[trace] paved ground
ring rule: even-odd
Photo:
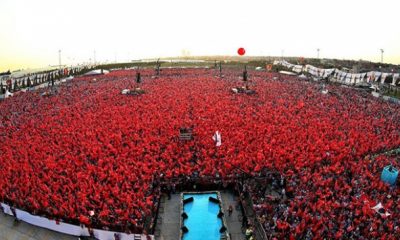
[[[10,216],[0,213],[0,240],[76,240],[79,238],[49,230],[42,228],[37,227],[24,222],[20,222],[16,224],[14,222],[14,217]]]
[[[157,225],[155,231],[155,240],[179,240],[180,230],[180,202],[181,204],[180,194],[172,194],[170,201],[164,196],[162,197],[161,202],[158,220],[157,221]]]
[[[231,240],[243,240],[245,239],[245,235],[243,234],[241,229],[242,225],[242,213],[241,213],[234,195],[229,191],[222,191],[221,194],[222,202],[222,206],[224,210],[226,223],[228,224],[227,228],[231,238]],[[231,216],[228,216],[228,209],[231,204],[233,208],[234,209]]]

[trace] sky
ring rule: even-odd
[[[381,56],[380,49],[384,49],[384,62],[400,64],[400,32],[398,12],[400,5],[398,0],[363,1],[355,0],[239,0],[144,0],[140,1],[134,0],[0,0],[0,71],[43,67],[59,64],[59,50],[61,50],[61,64],[72,65],[91,62],[124,62],[136,59],[188,55],[237,55],[238,47],[245,47],[247,56],[286,56],[317,57],[317,49],[320,49],[320,58],[332,58],[374,61],[379,63]]]

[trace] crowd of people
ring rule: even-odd
[[[145,223],[154,216],[161,189],[152,183],[161,176],[166,179],[191,175],[228,178],[242,172],[256,175],[266,169],[276,172],[285,180],[282,202],[273,208],[255,188],[254,203],[267,231],[274,232],[276,237],[335,238],[380,237],[395,238],[399,233],[398,225],[399,211],[394,204],[398,198],[398,188],[390,188],[379,180],[381,168],[390,161],[383,157],[365,159],[368,155],[400,147],[400,106],[375,99],[367,93],[339,86],[328,85],[329,94],[322,94],[320,85],[288,76],[276,78],[276,74],[250,71],[248,86],[257,93],[249,95],[231,93],[230,89],[241,83],[239,71],[224,70],[224,78],[215,77],[211,69],[164,69],[160,77],[152,78],[153,70],[141,70],[143,95],[137,96],[122,95],[120,90],[135,87],[135,70],[114,71],[107,75],[80,77],[57,87],[54,95],[43,97],[39,91],[23,93],[0,103],[0,201],[39,215],[94,227],[138,233],[145,229]],[[392,215],[382,220],[365,209],[379,200]],[[179,129],[192,128],[193,140],[179,141]],[[217,147],[212,137],[217,130],[221,135],[221,145]],[[389,230],[380,232],[380,228]]]
[[[380,174],[384,166],[392,165],[398,169],[400,165],[395,156],[380,155],[376,157],[367,156],[363,159],[346,162],[339,162],[333,166],[329,166],[323,163],[316,163],[313,167],[304,169],[300,171],[290,170],[284,174],[276,173],[268,173],[265,178],[256,180],[252,179],[244,184],[244,190],[252,196],[253,206],[259,221],[263,226],[270,239],[398,239],[400,235],[400,211],[397,204],[400,200],[400,191],[398,186],[391,186],[382,182],[380,178]],[[377,212],[375,208],[380,202],[384,209]]]

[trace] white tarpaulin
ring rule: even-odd
[[[292,70],[293,71],[297,73],[301,73],[303,70],[303,66],[301,65],[295,65]]]
[[[93,70],[88,72],[84,74],[85,76],[90,75],[95,75],[108,74],[109,72],[108,70],[96,69],[97,70]]]
[[[398,74],[393,74],[392,84],[391,85],[395,86],[396,84],[397,79],[398,79],[400,74],[396,73]]]
[[[346,77],[347,73],[346,72],[342,72],[341,77],[340,75],[340,80],[343,84],[346,80]]]
[[[378,80],[382,73],[381,72],[371,71],[372,72],[368,72],[367,75],[367,82],[374,82]]]
[[[382,73],[381,79],[381,83],[383,84],[388,76],[392,75],[388,73]]]
[[[335,69],[325,69],[323,76],[323,78],[327,78],[329,76],[333,73],[334,73]]]
[[[326,78],[330,76],[334,77],[331,80],[335,82],[339,82],[345,84],[355,84],[363,82],[375,82],[379,80],[382,84],[388,77],[393,75],[392,85],[395,85],[400,76],[398,74],[384,73],[376,71],[372,71],[365,73],[356,73],[352,74],[336,69],[326,69],[318,68],[314,66],[310,65],[304,65],[306,66],[292,64],[284,60],[283,61],[275,60],[273,64],[276,65],[281,65],[286,67],[297,73],[307,72],[308,73],[315,77],[319,77]]]
[[[351,84],[352,82],[351,83],[352,78],[352,74],[351,73],[347,73],[346,76],[345,80],[346,84]]]
[[[334,71],[332,81],[337,81],[338,79],[339,74],[339,70],[338,69],[334,69],[336,70]]]
[[[365,80],[365,76],[366,78],[367,73],[362,73],[361,76],[360,82],[364,82]]]
[[[353,84],[355,84],[359,82],[360,74],[353,74],[352,81]]]
[[[286,61],[282,61],[282,65],[285,67],[290,68],[288,69],[292,69],[295,65],[290,63]]]
[[[306,65],[305,70],[307,72],[313,76],[315,76],[319,77],[320,75],[321,69],[318,68],[311,65]]]
[[[357,82],[356,81],[357,74],[353,74],[349,75],[351,76],[351,82],[349,83],[353,84]]]

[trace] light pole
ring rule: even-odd
[[[381,63],[383,63],[383,56],[384,50],[382,49],[380,49],[381,55]]]
[[[61,50],[58,51],[59,55],[59,70],[61,70]]]
[[[321,49],[317,48],[317,59],[319,59],[319,56],[320,50]]]
[[[96,50],[94,50],[94,59],[93,57],[94,64],[92,65],[96,65]]]

